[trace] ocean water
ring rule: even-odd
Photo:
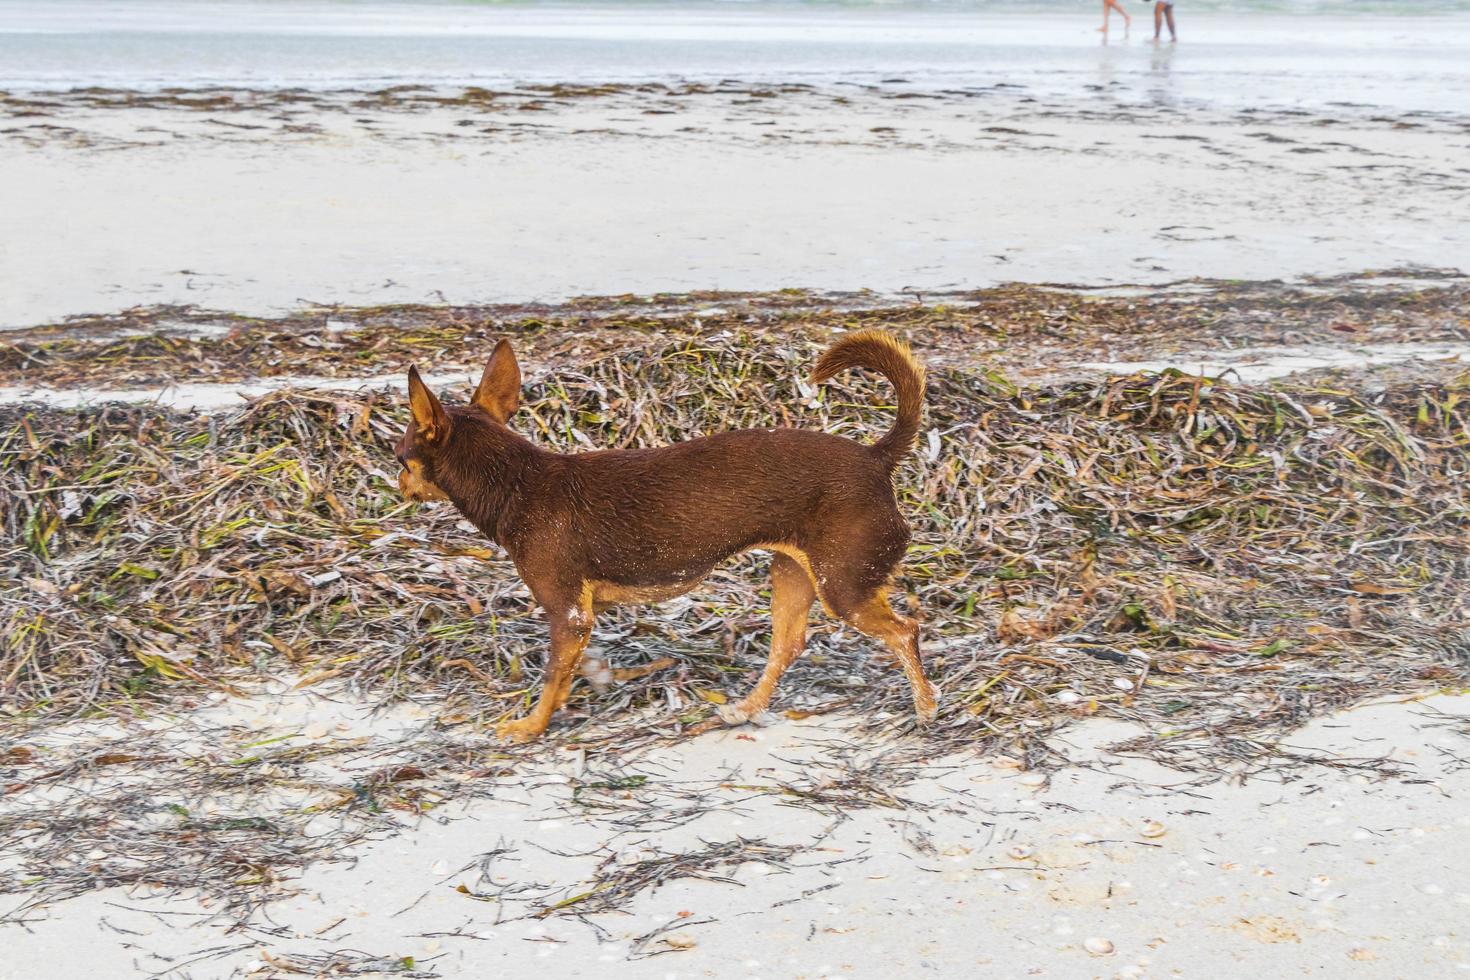
[[[232,86],[332,88],[419,84],[490,84],[526,81],[616,81],[658,79],[780,79],[825,84],[902,77],[920,86],[1018,85],[1041,96],[1099,89],[1130,97],[1221,107],[1322,107],[1340,103],[1402,111],[1470,113],[1470,0],[1178,0],[1179,46],[1152,45],[1152,2],[1124,0],[1134,17],[1133,31],[1099,35],[1101,0],[709,0],[557,4],[476,0],[0,0],[0,90],[31,91],[96,85],[129,88]]]

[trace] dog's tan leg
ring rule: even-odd
[[[497,736],[506,740],[523,742],[533,740],[543,733],[555,712],[566,703],[580,660],[591,636],[592,618],[590,596],[585,592],[564,609],[557,605],[544,603],[550,623],[550,650],[541,691],[536,707],[525,717],[501,723],[496,730]]]
[[[918,622],[895,613],[881,590],[845,614],[843,618],[863,633],[882,640],[898,660],[911,686],[917,718],[922,725],[932,721],[937,713],[938,689],[926,678],[922,667],[918,640],[919,628]]]
[[[557,668],[555,679],[557,684],[552,711],[558,710],[566,705],[574,679],[579,671],[583,656],[591,636],[592,618],[590,610],[583,610],[579,621],[571,622],[567,631],[571,634],[566,640],[571,649],[569,659],[558,658],[554,651],[552,659]],[[552,678],[548,670],[547,684],[549,689]],[[575,614],[571,619],[576,620]]]
[[[770,655],[761,677],[749,695],[738,703],[721,706],[719,712],[722,720],[731,725],[743,723],[766,710],[781,676],[805,648],[809,611],[815,597],[815,590],[811,577],[799,562],[784,554],[776,553],[773,557],[771,569],[772,585],[772,643]]]

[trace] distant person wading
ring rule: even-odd
[[[1174,16],[1174,9],[1175,3],[1171,0],[1157,0],[1154,7],[1155,41],[1159,40],[1163,24],[1166,20],[1172,41],[1177,41],[1177,34]]]
[[[1103,0],[1103,24],[1098,30],[1105,33],[1109,30],[1109,20],[1111,11],[1115,10],[1122,15],[1125,21],[1125,33],[1131,25],[1131,17],[1124,8],[1120,0]]]

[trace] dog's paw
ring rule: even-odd
[[[742,703],[728,704],[718,705],[717,712],[720,718],[726,725],[735,726],[745,724],[751,720],[751,712]]]
[[[498,739],[504,742],[519,744],[526,743],[536,740],[543,733],[545,726],[537,723],[535,719],[528,717],[503,722],[496,726],[495,734]]]
[[[916,700],[916,715],[919,725],[926,726],[932,723],[937,717],[939,704],[943,701],[943,694],[939,687],[931,683],[927,692],[927,696]]]

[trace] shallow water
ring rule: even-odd
[[[224,85],[317,87],[545,80],[759,77],[829,83],[835,80],[872,81],[898,74],[924,85],[1024,85],[1040,94],[1105,92],[1119,99],[1232,107],[1328,106],[1340,103],[1452,112],[1470,107],[1470,5],[1454,0],[1393,6],[1280,2],[1273,4],[1180,4],[1181,46],[1154,48],[1148,4],[1128,4],[1136,19],[1131,37],[1098,35],[1096,3],[1017,5],[962,3],[913,5],[792,3],[604,4],[579,6],[429,2],[282,3],[259,0],[201,3],[113,0],[0,0],[0,88],[27,90],[93,85],[128,87]]]

